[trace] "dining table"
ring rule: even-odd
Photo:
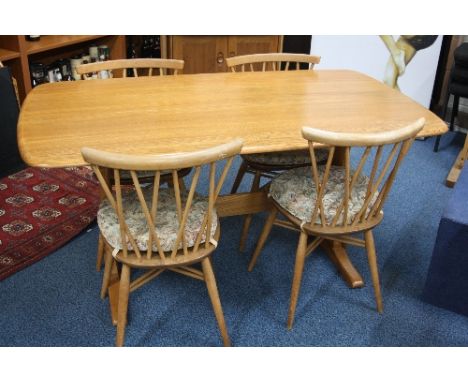
[[[308,142],[301,136],[301,127],[306,126],[340,132],[370,133],[396,130],[422,117],[427,121],[418,136],[427,137],[443,134],[448,130],[447,125],[434,113],[402,93],[365,74],[350,70],[298,70],[293,71],[218,73],[195,74],[62,82],[46,84],[35,87],[28,95],[22,106],[18,126],[18,146],[23,159],[29,166],[48,167],[66,167],[87,165],[79,151],[85,146],[117,153],[147,155],[190,152],[224,143],[240,137],[244,143],[241,154],[276,152],[308,149]],[[254,192],[223,195],[219,197],[216,208],[220,217],[250,214],[268,210],[271,206],[266,190]],[[348,257],[344,245],[335,241],[325,241],[323,248],[349,286],[355,288],[364,286],[363,279]],[[118,289],[114,284],[114,293],[110,294],[111,310],[115,315]],[[336,164],[340,164],[340,155],[336,155]]]

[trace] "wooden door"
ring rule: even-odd
[[[227,52],[228,38],[225,36],[172,36],[172,58],[184,60],[185,62],[183,74],[222,72],[226,71],[225,59]]]
[[[281,48],[280,43],[280,36],[229,36],[228,41],[228,57],[242,55],[260,53],[269,53],[280,52]]]

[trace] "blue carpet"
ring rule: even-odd
[[[350,248],[350,256],[367,283],[363,289],[351,290],[345,285],[326,256],[320,250],[307,259],[293,330],[285,329],[295,250],[298,237],[296,233],[275,227],[253,272],[248,273],[246,268],[264,219],[262,214],[255,216],[245,255],[238,252],[238,246],[242,217],[223,218],[221,241],[213,259],[221,299],[229,332],[234,346],[468,346],[468,318],[424,303],[420,297],[424,285],[441,214],[452,191],[443,183],[461,147],[462,137],[448,133],[444,138],[439,153],[432,153],[433,139],[415,142],[401,169],[387,203],[383,222],[374,232],[377,249],[385,313],[377,314],[365,253],[360,248]],[[110,321],[108,302],[99,298],[101,274],[94,270],[98,233],[94,224],[90,229],[51,255],[0,283],[0,346],[114,346],[115,330]],[[126,338],[126,346],[221,346],[221,340],[204,283],[174,273],[166,272],[130,296],[129,317]],[[231,188],[238,160],[224,188],[225,192]],[[243,182],[241,190],[247,190],[248,182]]]

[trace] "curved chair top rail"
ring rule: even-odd
[[[425,118],[421,118],[402,128],[392,131],[386,131],[378,133],[355,133],[333,132],[304,126],[302,130],[303,137],[309,141],[309,149],[311,157],[312,180],[317,191],[317,196],[307,228],[311,231],[332,234],[344,234],[369,229],[379,223],[383,216],[381,212],[403,158],[407,153],[418,132],[424,127]],[[325,211],[326,200],[324,200],[329,179],[337,178],[335,171],[344,171],[343,188],[343,193],[333,216],[326,216]],[[330,146],[326,165],[319,167],[313,143],[321,143]],[[355,160],[359,160],[355,170],[351,162],[351,148],[365,146],[365,150],[356,153]],[[332,165],[336,152],[341,158],[341,170]],[[367,163],[370,173],[365,182],[363,177]],[[361,187],[361,191],[353,191],[355,187]],[[351,201],[358,196],[363,199]],[[359,210],[352,211],[353,207]],[[389,150],[383,149],[390,146]],[[340,146],[340,150],[335,149]]]
[[[192,262],[208,254],[216,248],[217,235],[213,223],[216,201],[228,172],[236,155],[240,153],[243,142],[239,139],[234,139],[228,143],[195,152],[166,155],[144,156],[110,153],[87,148],[82,148],[82,154],[85,160],[90,163],[99,181],[109,203],[117,216],[120,229],[120,248],[124,261],[135,261],[141,266],[143,261],[148,265],[168,266]],[[157,217],[162,213],[158,206],[162,192],[160,192],[162,170],[171,170],[174,200],[176,211],[176,238],[169,248],[163,244],[163,238],[156,228],[161,222]],[[199,219],[200,226],[193,228],[192,242],[186,239],[186,228],[195,198],[196,189],[200,179],[203,164],[209,166],[209,189],[206,207],[201,210],[203,214]],[[126,204],[123,199],[132,198],[139,203],[148,232],[146,246],[142,246],[135,232],[130,231],[125,215]],[[137,176],[138,170],[151,170],[155,171],[152,187],[146,190],[152,195],[146,195]],[[188,189],[182,188],[179,182],[178,168],[196,167]],[[124,193],[120,182],[121,172],[129,170],[134,185]],[[104,170],[113,170],[115,182],[112,188],[106,181]],[[216,168],[217,162],[226,158],[222,172],[218,178]],[[203,242],[204,252],[199,250]]]
[[[138,69],[142,68],[155,69],[173,69],[176,75],[178,70],[182,70],[184,66],[184,60],[151,58],[139,58],[137,59],[123,59],[104,61],[79,65],[75,68],[78,74],[82,75],[103,70]]]
[[[320,57],[306,54],[284,53],[266,53],[262,54],[256,54],[236,56],[227,58],[226,61],[227,66],[234,72],[236,66],[249,64],[264,63],[262,70],[265,71],[266,67],[266,63],[286,63],[285,71],[289,69],[289,63],[296,63],[295,69],[300,69],[299,63],[309,63],[309,69],[312,69],[314,65],[320,63]],[[276,65],[273,65],[273,70],[277,70]],[[253,66],[249,67],[253,72]],[[278,70],[281,68],[278,64]]]
[[[336,132],[309,127],[302,127],[302,136],[307,140],[319,143],[336,146],[375,146],[395,143],[414,137],[421,131],[425,123],[425,118],[421,118],[416,121],[406,126],[396,130],[373,133],[358,133]]]
[[[198,166],[216,161],[239,154],[241,150],[243,143],[242,139],[235,139],[227,143],[206,149],[193,152],[172,154],[154,155],[137,155],[121,154],[103,151],[85,147],[80,150],[84,159],[89,163],[104,167],[117,169],[142,171],[149,170],[169,170],[194,166]]]

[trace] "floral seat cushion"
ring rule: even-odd
[[[312,171],[310,167],[302,167],[289,170],[281,174],[272,181],[270,188],[270,196],[283,208],[297,218],[304,222],[310,223],[315,206],[315,202],[317,197],[316,186],[312,178]],[[331,223],[337,211],[343,200],[345,189],[345,168],[338,166],[331,166],[328,180],[323,197],[323,201],[324,213],[327,223]],[[348,207],[348,223],[350,223],[363,206],[369,181],[367,176],[360,174],[357,179],[350,193],[350,197]],[[321,180],[325,170],[325,166],[318,166],[319,174]],[[368,213],[378,195],[377,191],[367,209]],[[314,223],[321,224],[319,215]],[[337,224],[342,224],[343,220],[342,214]],[[350,178],[352,178],[354,171],[350,171]]]
[[[245,154],[241,156],[245,159],[250,162],[257,163],[263,165],[277,166],[300,165],[307,165],[311,163],[310,155],[308,150],[303,150],[299,151],[287,151],[270,153],[250,154]],[[316,159],[318,163],[325,161],[327,157],[328,150],[320,149],[315,150]]]
[[[167,188],[160,188],[159,193],[158,204],[156,218],[156,231],[163,251],[172,251],[175,244],[179,227],[174,190]],[[146,251],[149,235],[148,225],[136,193],[132,191],[122,196],[123,207],[126,223],[140,250]],[[106,198],[101,203],[97,216],[97,222],[102,234],[113,248],[122,250],[122,245],[120,233],[120,227],[116,213]],[[185,228],[185,240],[189,248],[194,245],[208,207],[208,199],[199,195],[195,194]],[[151,210],[152,187],[142,190],[149,209]],[[211,226],[211,238],[215,233],[218,223],[217,212],[213,212]],[[182,198],[182,205],[184,209],[187,193]],[[127,242],[128,250],[133,250],[131,243]],[[153,251],[157,251],[156,245],[153,241]],[[201,243],[205,242],[205,234],[203,234]],[[183,248],[180,242],[178,248]]]

